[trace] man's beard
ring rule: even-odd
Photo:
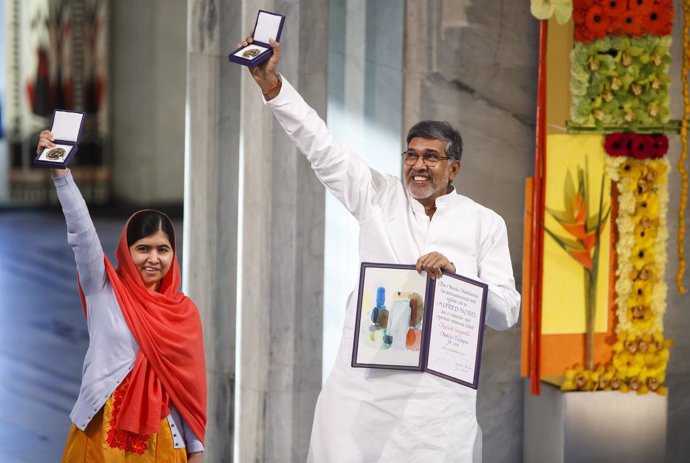
[[[409,174],[405,187],[412,198],[420,200],[426,199],[441,191],[442,187],[440,187],[431,175],[417,174],[417,176],[423,176],[428,178],[430,183],[423,185],[414,184],[414,179],[415,174]]]

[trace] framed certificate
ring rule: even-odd
[[[73,158],[77,151],[85,115],[85,113],[66,110],[56,110],[54,114],[50,130],[55,138],[54,142],[56,146],[52,148],[47,148],[36,155],[33,162],[33,166],[55,168],[66,168]]]
[[[414,265],[362,263],[359,284],[356,321],[352,360],[352,367],[401,369],[427,372],[475,389],[478,385],[488,286],[481,282],[448,272],[443,272],[443,277],[435,280],[417,272]]]
[[[228,56],[229,61],[250,67],[253,67],[265,61],[271,57],[273,53],[273,49],[268,42],[271,37],[280,42],[280,38],[285,20],[285,16],[263,10],[259,10],[254,28],[252,33],[253,43],[238,48],[232,51]]]

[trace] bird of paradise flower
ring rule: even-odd
[[[604,212],[604,176],[602,176],[598,210],[589,215],[589,194],[587,174],[588,168],[586,163],[584,168],[577,166],[577,186],[573,182],[570,171],[567,171],[564,192],[565,210],[556,210],[546,206],[546,211],[554,218],[567,233],[567,235],[559,234],[544,226],[545,232],[555,240],[562,249],[582,266],[584,271],[585,321],[586,330],[585,351],[585,364],[588,371],[593,368],[596,303],[597,276],[600,248],[600,236],[610,211],[610,205]]]

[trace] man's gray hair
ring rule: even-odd
[[[460,132],[456,131],[448,122],[427,120],[419,122],[412,127],[408,132],[406,140],[408,145],[413,138],[418,137],[426,139],[448,141],[445,150],[447,156],[455,160],[461,160],[463,148],[463,141]]]

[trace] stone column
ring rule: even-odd
[[[130,204],[155,207],[181,204],[183,197],[184,122],[186,66],[184,52],[187,16],[185,0],[120,0],[110,2],[112,71],[109,82],[112,86],[112,108],[113,190],[115,198]]]
[[[459,192],[494,210],[504,218],[508,229],[512,262],[518,290],[521,286],[522,238],[524,194],[524,179],[533,173],[534,125],[538,23],[522,3],[514,1],[502,2],[407,0],[405,38],[404,127],[408,127],[422,119],[446,120],[461,131],[464,141],[462,168],[454,183]],[[516,327],[504,332],[485,331],[477,409],[478,420],[483,429],[484,461],[509,461],[522,452],[522,383],[519,375],[520,330]]]
[[[243,230],[241,271],[242,275],[242,316],[239,461],[284,462],[302,462],[306,459],[315,402],[321,387],[321,367],[324,206],[324,191],[305,159],[292,145],[262,103],[260,92],[246,70],[242,84],[243,185]],[[281,42],[283,52],[279,70],[325,119],[326,93],[328,2],[288,0],[274,3],[273,10],[287,16]],[[272,8],[259,1],[245,1],[244,24],[253,24],[259,8]]]
[[[188,5],[186,133],[184,207],[184,267],[183,272],[185,291],[198,304],[202,317],[207,367],[208,397],[208,415],[205,462],[232,462],[234,439],[234,416],[236,368],[237,255],[240,140],[241,68],[229,64],[226,55],[231,43],[235,42],[242,29],[242,5],[232,0],[189,0]]]
[[[321,114],[325,117],[328,9],[322,2],[289,0],[271,4],[247,0],[189,0],[186,164],[185,171],[185,275],[187,291],[200,307],[204,323],[209,389],[206,462],[231,461],[235,439],[237,443],[236,461],[305,462],[316,398],[321,386],[322,298],[323,275],[323,191],[303,157],[295,150],[262,102],[261,94],[245,68],[227,61],[227,54],[254,24],[259,8],[287,15],[282,38],[283,56],[279,70]]]

